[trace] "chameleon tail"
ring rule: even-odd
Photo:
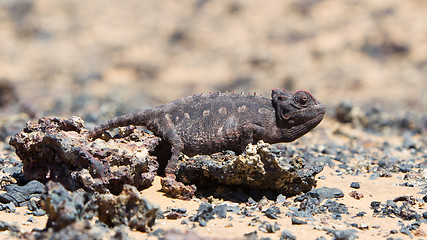
[[[119,116],[101,124],[88,132],[88,136],[90,137],[94,137],[100,134],[101,133],[114,128],[127,126],[132,125],[140,126],[146,124],[146,113],[144,112],[140,112],[136,113],[133,113],[125,115]]]

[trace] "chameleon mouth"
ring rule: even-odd
[[[324,116],[326,110],[325,106],[319,103],[311,107],[301,109],[282,115],[284,120],[288,121],[305,122],[310,119],[318,119],[322,120]]]
[[[296,122],[291,129],[288,129],[288,135],[292,135],[292,139],[295,139],[300,137],[308,132],[312,129],[314,128],[323,120],[325,112],[326,109],[324,105],[319,105],[314,108],[301,111],[302,112],[307,111],[311,111],[310,116],[312,117],[307,117],[299,122]]]

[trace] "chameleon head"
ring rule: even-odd
[[[283,89],[272,89],[272,101],[273,105],[276,110],[276,115],[277,123],[280,128],[284,128],[291,129],[296,134],[295,139],[303,135],[318,125],[322,120],[326,110],[325,106],[316,100],[308,91],[300,90],[293,93],[287,91]]]

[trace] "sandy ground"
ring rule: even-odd
[[[282,215],[280,219],[273,221],[265,216],[259,215],[262,221],[268,221],[273,224],[277,222],[281,228],[291,231],[299,239],[315,239],[321,236],[327,236],[324,231],[315,230],[314,225],[320,229],[324,228],[347,229],[349,228],[341,221],[369,225],[369,230],[358,230],[359,239],[373,239],[384,238],[390,235],[390,230],[397,229],[399,218],[391,218],[371,217],[370,203],[375,200],[384,202],[394,196],[389,193],[398,193],[401,195],[413,196],[418,198],[424,196],[417,193],[419,189],[398,186],[402,181],[402,175],[397,175],[390,178],[384,178],[373,181],[368,179],[368,176],[338,176],[334,170],[328,167],[321,173],[327,179],[318,181],[318,187],[335,187],[341,189],[345,194],[344,198],[337,200],[351,207],[349,208],[350,216],[344,216],[342,221],[326,218],[317,219],[313,224],[303,225],[292,225],[290,217]],[[258,230],[258,226],[247,226],[252,218],[248,217],[243,218],[239,215],[229,214],[234,220],[224,219],[218,219],[208,222],[207,227],[198,227],[191,230],[197,232],[201,236],[206,236],[214,238],[237,239],[241,239],[243,233],[247,233],[257,231],[258,237],[269,237],[272,239],[279,239],[281,231],[274,233],[263,233]],[[182,207],[187,208],[190,214],[194,214],[197,210],[192,202],[182,201],[169,199],[165,199],[160,192],[156,191],[160,181],[156,181],[155,187],[143,192],[144,196],[157,203],[163,208],[167,206],[176,207]],[[179,229],[184,232],[191,229],[192,223],[189,226],[180,224],[181,220],[159,220],[153,230],[160,228],[167,229]],[[350,189],[350,183],[354,181],[360,181],[363,187],[359,190],[365,197],[359,200],[350,197],[348,193],[354,189]],[[350,218],[363,210],[368,213],[366,217],[356,218]],[[407,238],[408,236],[398,233],[391,236],[395,238]],[[427,226],[423,224],[420,230],[427,231]],[[425,205],[420,205],[417,209],[425,209]],[[287,211],[285,207],[281,207],[283,212]],[[372,228],[372,226],[380,226],[378,229]],[[133,237],[137,238],[138,234],[132,235]]]
[[[24,127],[25,122],[47,115],[68,117],[75,114],[84,118],[89,127],[118,115],[165,103],[180,97],[203,92],[230,91],[257,92],[269,97],[272,88],[280,87],[290,90],[309,89],[317,99],[328,106],[327,116],[320,126],[293,144],[310,147],[321,144],[345,145],[356,151],[361,147],[374,156],[386,140],[391,146],[401,146],[404,140],[401,132],[388,131],[369,133],[356,125],[338,123],[334,117],[334,108],[343,101],[362,106],[375,106],[383,113],[400,115],[408,111],[418,116],[426,116],[427,106],[427,2],[422,0],[399,1],[381,0],[373,1],[367,0],[273,1],[268,3],[254,0],[216,1],[203,0],[173,1],[131,0],[126,2],[97,0],[84,2],[68,0],[58,1],[42,0],[35,1],[0,1],[0,80],[11,84],[13,88],[0,93],[1,150],[10,153],[6,147],[9,137]],[[257,227],[247,226],[251,218],[228,213],[233,219],[211,220],[206,227],[192,228],[193,223],[182,225],[180,220],[158,220],[154,228],[190,230],[202,236],[241,239],[244,234],[257,230],[258,236],[278,239],[282,230],[289,230],[300,239],[315,239],[320,236],[331,239],[322,228],[349,229],[348,223],[363,223],[370,227],[365,230],[356,229],[360,239],[410,238],[400,233],[390,235],[390,230],[400,230],[399,221],[407,225],[412,222],[395,218],[372,217],[371,201],[387,201],[405,195],[422,199],[423,167],[415,168],[421,179],[414,188],[398,185],[407,182],[403,173],[393,172],[390,177],[371,180],[367,171],[358,175],[340,174],[337,168],[325,167],[318,180],[318,186],[337,187],[345,193],[345,197],[337,200],[349,207],[349,215],[343,214],[341,221],[331,219],[328,215],[321,215],[311,224],[294,226],[286,215],[287,207],[281,206],[282,214],[278,220],[267,220],[279,223],[281,230],[271,234],[261,233]],[[144,196],[164,209],[168,207],[185,207],[190,215],[195,213],[201,200],[184,201],[168,198],[159,191],[159,178],[152,187],[143,191]],[[17,214],[0,211],[0,220],[17,223],[23,231],[44,227],[47,217],[34,217],[34,222],[28,224],[25,208],[18,208]],[[422,146],[415,155],[406,149],[396,150],[391,153],[377,153],[406,160],[416,157],[425,161],[425,135],[417,132],[412,138]],[[364,198],[357,200],[349,196],[352,181],[360,182]],[[427,228],[423,223],[414,239],[426,238]],[[369,160],[354,156],[348,165],[365,164]],[[144,233],[131,232],[132,239],[146,238],[157,239]],[[414,208],[420,214],[426,211],[421,199]],[[350,218],[360,211],[366,211],[365,217]],[[7,232],[0,232],[0,238],[10,238]]]
[[[282,213],[280,219],[273,221],[259,213],[254,215],[260,217],[262,221],[277,222],[281,228],[291,231],[299,239],[315,239],[321,236],[327,236],[321,228],[349,229],[343,222],[362,224],[369,226],[368,230],[357,230],[359,239],[382,239],[390,236],[405,239],[409,237],[400,233],[390,235],[390,230],[399,229],[398,222],[403,220],[395,218],[372,217],[370,206],[371,201],[379,201],[384,202],[395,197],[404,195],[422,199],[423,194],[418,194],[420,189],[401,186],[403,174],[397,174],[389,178],[381,178],[374,180],[369,180],[369,175],[356,176],[340,175],[332,168],[326,167],[321,174],[327,178],[318,180],[318,187],[336,187],[344,192],[345,196],[337,201],[349,205],[349,215],[343,215],[342,221],[335,220],[323,216],[306,225],[291,225],[291,218],[283,214],[288,211],[285,207],[281,207]],[[188,225],[181,224],[182,219],[173,220],[161,219],[157,220],[153,230],[162,229],[166,230],[177,229],[183,232],[194,231],[200,236],[213,238],[230,239],[242,239],[244,233],[256,231],[259,237],[269,237],[274,240],[280,238],[281,231],[274,233],[264,233],[258,230],[258,226],[248,226],[252,217],[245,217],[232,213],[228,213],[228,218],[211,220],[206,227],[199,227],[198,223],[194,223],[197,227],[193,228],[193,221]],[[185,201],[166,197],[160,190],[160,178],[156,177],[154,184],[151,188],[142,191],[143,196],[151,202],[159,205],[163,211],[168,207],[186,208],[189,215],[195,214],[200,203],[200,200]],[[21,207],[14,213],[0,212],[0,220],[19,224],[22,231],[30,232],[33,228],[43,229],[47,220],[47,216],[33,217],[33,223],[28,223],[28,217],[25,213],[27,208]],[[366,197],[359,200],[350,197],[348,193],[355,189],[350,188],[350,182],[360,181],[362,187],[358,190]],[[156,237],[133,231],[128,235],[133,239],[159,239]],[[8,232],[3,232],[0,237],[7,240],[11,237]],[[369,213],[364,217],[351,217],[363,211]],[[426,207],[423,203],[416,206],[417,210],[425,211]],[[427,227],[424,223],[419,229],[427,233]],[[380,226],[377,229],[371,226]],[[405,220],[405,224],[411,223]],[[292,197],[288,201],[292,202]],[[314,229],[315,225],[318,230]]]

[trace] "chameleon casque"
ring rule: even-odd
[[[147,110],[117,117],[102,124],[89,131],[89,137],[94,137],[107,130],[118,127],[132,125],[145,127],[171,145],[173,151],[165,170],[167,176],[174,176],[179,155],[183,153],[189,156],[200,154],[210,154],[225,150],[232,150],[240,154],[249,143],[255,143],[260,140],[270,143],[291,142],[302,136],[318,125],[323,119],[325,112],[325,106],[319,102],[307,91],[297,91],[293,93],[278,88],[272,90],[272,100],[255,94],[251,95],[232,93],[217,93],[203,94],[187,97]]]

